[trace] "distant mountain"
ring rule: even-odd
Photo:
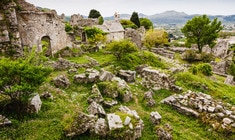
[[[165,12],[152,15],[146,15],[142,13],[139,13],[139,18],[141,18],[145,17],[150,19],[153,23],[158,25],[165,24],[184,24],[189,20],[193,18],[194,16],[198,16],[200,14],[189,15],[183,12],[179,12],[175,11],[171,10],[173,11],[167,11]],[[235,15],[208,15],[210,19],[218,18],[218,20],[222,21],[224,23],[234,23],[235,25]],[[120,14],[120,18],[123,19],[130,19],[131,15],[129,14]],[[103,19],[108,20],[113,20],[114,18],[114,16],[110,16],[112,17],[106,17]]]

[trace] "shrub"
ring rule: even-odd
[[[73,29],[72,25],[68,23],[65,23],[65,31],[68,32],[72,31]]]
[[[196,66],[194,66],[190,69],[193,74],[195,75],[199,73],[201,73],[206,76],[211,76],[213,74],[211,65],[207,63],[202,63],[204,64],[199,64]]]
[[[201,59],[204,63],[208,63],[215,60],[215,56],[214,55],[209,53],[203,53],[205,52],[201,53]]]
[[[126,55],[133,52],[137,52],[138,50],[137,46],[132,42],[129,40],[123,40],[119,41],[114,41],[108,44],[107,45],[107,51],[109,51],[118,59],[116,60],[120,60]]]
[[[232,75],[232,77],[233,75],[235,80],[235,63],[233,61],[228,70],[228,73]]]
[[[196,56],[197,58],[196,52],[193,50],[187,50],[183,55],[183,59],[189,62],[190,63],[197,61],[196,60]]]

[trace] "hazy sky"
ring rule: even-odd
[[[152,15],[157,13],[161,13],[168,10],[174,10],[180,12],[184,12],[188,14],[197,14],[220,15],[230,15],[235,14],[235,0],[25,0],[37,6],[44,7],[56,10],[58,14],[65,13],[65,15],[70,15],[78,13],[84,15],[88,15],[90,10],[93,9],[99,10],[102,16],[112,16],[116,11],[120,14],[125,13],[130,14],[134,11],[140,13],[148,15]]]

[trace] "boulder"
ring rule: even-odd
[[[100,75],[99,71],[98,71],[94,69],[87,69],[85,73],[79,74],[74,76],[74,81],[77,83],[91,83],[96,82],[99,78],[99,73]]]
[[[88,106],[87,110],[89,113],[89,114],[101,116],[101,117],[106,115],[105,111],[102,106],[96,103],[97,102],[93,102]]]
[[[129,125],[131,121],[131,118],[128,116],[125,118],[124,125]]]
[[[150,119],[153,124],[158,125],[161,123],[161,119],[162,119],[161,115],[157,112],[151,112],[150,115]]]
[[[89,130],[93,128],[95,126],[96,122],[96,117],[93,115],[88,115],[82,112],[79,112],[77,117],[75,119],[71,126],[72,127],[67,128],[65,131],[66,136],[68,137],[72,137],[77,136],[84,133]]]
[[[92,91],[90,92],[93,94],[88,97],[88,103],[92,103],[93,101],[99,103],[103,102],[104,100],[101,94],[97,85],[95,83],[92,87]]]
[[[138,114],[135,110],[130,110],[127,106],[123,106],[121,105],[119,109],[121,112],[127,113],[127,114],[132,116],[137,120],[141,119],[140,118]]]
[[[53,80],[53,81],[56,87],[61,88],[68,88],[70,86],[70,82],[68,78],[64,75],[62,75],[55,77]]]
[[[100,81],[111,81],[114,76],[111,72],[103,70],[100,75],[99,78]]]
[[[36,95],[32,98],[31,98],[29,106],[31,114],[32,113],[38,113],[38,111],[40,111],[42,103],[42,102],[39,95],[38,94]]]
[[[123,126],[122,121],[119,115],[117,115],[113,113],[109,114],[107,114],[107,117],[109,129],[111,131],[117,129],[125,127]]]
[[[135,71],[127,70],[119,70],[118,76],[123,79],[127,82],[134,82],[136,77],[136,72]]]
[[[153,98],[153,94],[154,94],[152,90],[150,90],[144,93],[144,98],[147,99],[152,99]]]
[[[133,98],[133,97],[132,93],[128,90],[124,91],[124,92],[121,96],[123,102],[126,103],[132,100]]]
[[[108,132],[108,128],[107,121],[103,118],[99,118],[95,124],[94,129],[94,133],[100,136],[106,136]]]

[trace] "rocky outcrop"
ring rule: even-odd
[[[107,135],[108,133],[108,126],[107,121],[103,118],[99,118],[96,122],[94,128],[90,130],[92,131],[91,132],[99,136],[103,136],[103,137]]]
[[[226,61],[224,61],[218,62],[213,61],[209,64],[211,64],[213,71],[214,72],[221,74],[225,74],[228,69],[229,65],[230,64]]]
[[[235,132],[235,126],[234,128],[235,122],[235,113],[233,109],[235,108],[235,107],[227,104],[225,106],[222,102],[214,100],[211,96],[203,93],[197,92],[187,91],[189,92],[184,93],[184,95],[173,95],[161,101],[163,103],[169,104],[170,105],[174,107],[175,109],[184,114],[193,116],[201,119],[206,123],[210,124],[214,129],[222,129],[225,131],[231,132]]]
[[[99,103],[103,102],[104,100],[97,85],[95,83],[92,87],[92,89],[91,93],[92,93],[88,98],[88,103],[96,102]]]
[[[64,75],[62,75],[55,77],[53,80],[53,81],[56,87],[61,88],[68,88],[70,86],[70,82],[68,78]]]
[[[112,73],[108,71],[102,70],[99,78],[100,81],[111,81],[114,76],[114,74],[112,74]]]
[[[126,30],[125,28],[125,39],[129,39],[136,44],[136,47],[137,45],[139,49],[140,48],[142,47],[142,41],[141,43],[142,39],[142,34],[137,30],[131,28],[127,28]]]
[[[166,49],[167,48],[153,48],[152,51],[153,52],[155,53],[163,56],[171,59],[175,59],[174,58],[175,53]]]

